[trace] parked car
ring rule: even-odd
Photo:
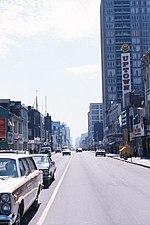
[[[30,207],[36,211],[38,207],[38,197],[43,187],[43,176],[42,172],[38,170],[34,161],[31,155],[22,154],[2,153],[0,155],[0,224],[4,224],[8,225],[12,224],[19,225],[21,224],[21,218]]]
[[[120,158],[124,158],[125,160],[132,157],[132,150],[131,146],[127,145],[122,147],[121,147],[119,151],[120,153]]]
[[[99,148],[97,149],[96,149],[95,154],[96,158],[98,156],[104,156],[105,158],[106,154],[106,150],[103,148]]]
[[[56,166],[54,161],[52,161],[52,159],[46,154],[33,154],[32,156],[37,166],[37,168],[43,172],[43,181],[44,187],[48,187],[50,185],[51,181],[55,180],[54,179],[55,172],[56,170]]]
[[[62,151],[62,156],[67,155],[71,155],[71,150],[68,148],[64,148]]]

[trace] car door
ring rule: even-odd
[[[20,158],[19,161],[20,172],[23,180],[24,180],[23,190],[24,202],[24,211],[26,211],[31,205],[33,203],[34,197],[32,189],[33,189],[33,180],[31,175],[31,171],[27,161],[26,158]]]
[[[30,168],[31,174],[30,173],[30,178],[32,181],[33,188],[32,189],[32,193],[34,200],[37,196],[39,187],[42,183],[43,181],[42,172],[38,170],[32,157],[28,157],[30,158],[27,158],[28,164]]]

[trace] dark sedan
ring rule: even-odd
[[[55,180],[54,179],[54,175],[56,170],[56,166],[54,161],[52,161],[52,159],[46,154],[34,154],[32,155],[34,160],[36,164],[38,169],[43,171],[43,181],[44,187],[48,187],[50,185],[51,181]]]

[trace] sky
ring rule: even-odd
[[[0,0],[0,85],[0,99],[10,99],[13,101],[20,101],[27,106],[34,106],[36,95],[38,99],[38,109],[44,116],[46,112],[52,116],[52,120],[64,122],[70,129],[71,135],[73,139],[88,131],[88,119],[87,115],[90,103],[102,102],[102,94],[100,58],[100,0],[8,0]]]

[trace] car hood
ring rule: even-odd
[[[12,178],[8,177],[6,178],[0,178],[0,193],[2,192],[6,192],[4,193],[8,192],[13,193],[17,188],[18,186],[18,188],[22,185],[23,185],[25,180],[21,180],[20,177],[18,181],[18,178]]]

